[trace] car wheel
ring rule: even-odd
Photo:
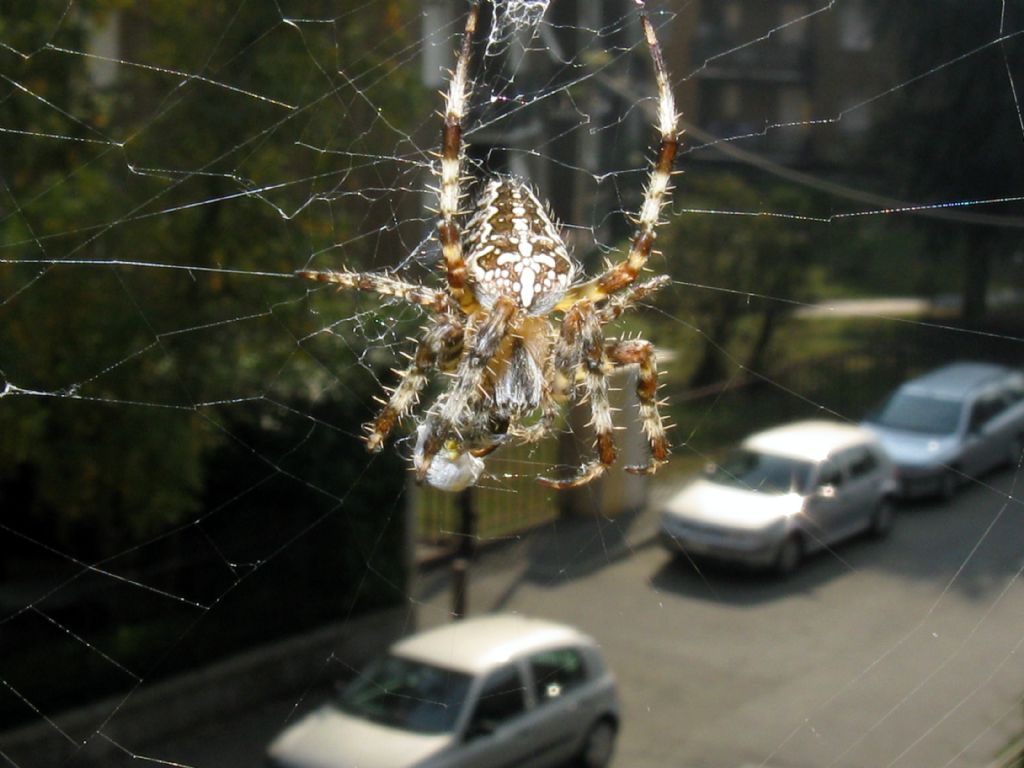
[[[577,764],[582,768],[606,768],[610,763],[614,748],[616,736],[616,729],[614,723],[607,717],[596,722],[589,731],[579,754]]]
[[[780,545],[775,556],[774,567],[775,573],[780,576],[787,576],[795,572],[803,560],[804,550],[802,541],[797,534],[793,534],[786,538]]]
[[[892,500],[888,498],[883,498],[879,502],[872,516],[869,529],[870,534],[877,538],[881,538],[885,536],[892,530],[895,514]]]

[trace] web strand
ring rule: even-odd
[[[373,0],[339,11],[337,2],[207,5],[58,3],[0,24],[0,142],[5,158],[0,174],[0,541],[0,732],[34,729],[76,761],[100,751],[116,763],[204,768],[216,761],[199,741],[137,741],[120,727],[149,690],[329,625],[348,627],[373,611],[395,611],[409,630],[449,619],[448,572],[415,563],[471,544],[470,613],[504,610],[565,620],[598,637],[618,674],[624,704],[618,763],[639,766],[673,763],[985,765],[1020,727],[1021,562],[1006,542],[1020,541],[1022,459],[983,474],[951,466],[964,487],[953,502],[906,501],[893,537],[881,544],[813,537],[820,551],[788,585],[734,573],[687,551],[674,561],[655,545],[659,512],[690,477],[756,429],[807,417],[855,425],[899,382],[955,358],[1021,365],[1024,119],[1019,86],[1024,19],[1013,1],[973,6],[939,34],[920,13],[896,13],[872,27],[869,2],[834,0],[795,4],[650,2],[643,6],[663,46],[683,135],[668,197],[644,197],[657,126],[675,122],[660,110],[636,3],[484,2],[460,115],[459,166],[443,175],[444,205],[437,204],[443,112],[466,6]],[[594,452],[587,410],[556,414],[556,438],[484,456],[474,529],[412,481],[417,426],[450,385],[450,370],[424,367],[425,384],[379,454],[366,454],[362,437],[423,340],[431,302],[301,281],[295,273],[335,270],[382,276],[377,283],[446,292],[439,216],[466,228],[487,176],[522,178],[551,209],[584,282],[625,259],[632,239],[646,248],[640,282],[665,275],[665,288],[628,309],[591,296],[614,345],[647,338],[658,348],[656,405],[677,425],[643,511],[618,509],[597,488],[578,491],[586,515],[567,516],[534,480]],[[352,677],[366,660],[321,651],[285,695],[278,731],[329,696],[328,677]],[[609,380],[607,415],[617,428],[637,421],[629,376]],[[783,652],[812,638],[823,649],[813,671]],[[0,763],[35,768],[31,752],[4,744]],[[659,688],[673,687],[688,717],[670,719]],[[68,713],[98,703],[107,708],[82,729]],[[972,279],[984,283],[985,312],[970,317]],[[895,594],[896,614],[871,596]]]

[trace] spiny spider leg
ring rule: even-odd
[[[472,290],[467,289],[467,269],[463,253],[462,232],[458,222],[460,207],[463,156],[462,127],[470,92],[468,73],[473,39],[479,14],[479,2],[473,2],[468,13],[457,61],[445,99],[445,111],[442,138],[440,185],[438,189],[438,210],[441,217],[437,224],[446,270],[446,276],[451,295],[467,314],[478,306]]]
[[[411,411],[418,402],[420,393],[427,383],[429,372],[434,369],[451,370],[458,360],[463,350],[464,329],[461,322],[449,317],[431,327],[418,347],[412,363],[405,371],[400,373],[400,379],[387,402],[374,421],[364,426],[368,433],[366,438],[367,448],[371,453],[380,451],[384,441],[396,423]]]
[[[590,402],[597,457],[583,465],[573,477],[565,479],[538,478],[539,482],[548,487],[560,490],[577,487],[588,483],[600,476],[615,460],[617,454],[613,439],[612,411],[608,397],[607,369],[609,365],[597,312],[589,301],[584,300],[572,306],[563,321],[562,332],[556,348],[556,367],[566,375],[565,386],[575,387],[575,372],[582,367],[584,391]]]
[[[607,303],[598,309],[598,315],[602,324],[606,324],[616,319],[635,302],[641,301],[670,283],[672,279],[666,275],[661,275],[638,285],[634,284],[627,292],[615,294],[608,299]]]
[[[640,15],[641,23],[652,59],[659,92],[658,126],[661,137],[657,157],[653,165],[645,192],[638,224],[638,230],[634,236],[626,259],[598,278],[598,286],[604,295],[612,294],[633,283],[645,263],[652,249],[660,214],[670,188],[672,170],[678,147],[677,118],[672,90],[660,46],[645,8],[641,4]]]
[[[667,461],[669,450],[663,422],[658,409],[656,356],[653,345],[645,340],[612,341],[605,345],[601,336],[600,324],[617,317],[624,311],[630,301],[644,298],[669,282],[669,278],[661,276],[634,287],[626,293],[616,295],[609,303],[597,310],[586,300],[576,304],[567,312],[555,353],[555,365],[560,377],[558,387],[575,387],[574,373],[582,365],[584,372],[583,388],[590,400],[598,457],[582,466],[575,477],[564,480],[538,478],[542,484],[557,490],[581,486],[600,476],[615,461],[616,451],[612,437],[611,409],[608,400],[607,369],[611,366],[617,368],[634,364],[639,366],[637,391],[642,427],[650,445],[651,459],[646,465],[630,465],[625,470],[634,474],[652,474]]]
[[[667,461],[669,453],[668,443],[664,425],[658,409],[656,356],[653,345],[648,341],[636,339],[611,342],[606,347],[606,355],[617,367],[638,364],[639,370],[636,390],[639,403],[640,416],[642,427],[650,445],[651,459],[646,465],[632,465],[625,468],[629,472],[635,474],[653,474],[659,466]]]
[[[668,73],[656,35],[642,0],[636,0],[639,6],[640,20],[653,63],[658,90],[658,115],[657,126],[661,137],[656,157],[652,165],[635,233],[626,258],[608,269],[604,274],[568,292],[557,307],[564,310],[574,302],[584,297],[600,300],[616,293],[631,285],[637,278],[652,251],[661,212],[671,187],[672,170],[678,149],[677,113]]]
[[[416,468],[417,480],[422,481],[426,476],[433,458],[442,447],[456,425],[473,427],[473,432],[482,432],[491,425],[475,425],[473,414],[483,410],[478,407],[481,396],[482,384],[488,365],[494,357],[507,333],[509,323],[517,309],[514,299],[504,297],[499,299],[478,328],[471,344],[464,352],[460,360],[454,381],[435,418],[428,419],[429,429],[423,442],[422,453]],[[475,434],[462,434],[460,440],[469,443],[479,436]]]
[[[298,277],[337,285],[339,289],[348,288],[374,292],[384,296],[399,298],[410,303],[426,307],[443,314],[454,314],[451,299],[444,291],[431,289],[420,285],[377,274],[327,270],[323,271],[300,270],[295,273]]]

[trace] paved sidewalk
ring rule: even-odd
[[[656,542],[659,528],[660,510],[665,500],[680,488],[686,479],[680,478],[654,484],[643,506],[611,517],[595,514],[560,518],[549,523],[501,538],[477,540],[474,560],[486,560],[489,568],[499,567],[503,561],[519,565],[526,557],[538,574],[579,576],[597,566],[626,555]],[[428,574],[439,568],[446,569],[455,555],[451,548],[424,546],[417,554],[421,574]],[[566,574],[569,567],[573,573]]]
[[[467,570],[467,614],[474,615],[510,609],[522,595],[537,589],[546,591],[567,583],[579,583],[658,544],[660,510],[664,500],[678,489],[682,480],[655,485],[644,507],[611,517],[596,515],[564,518],[504,539],[480,542]],[[422,629],[451,620],[454,603],[453,558],[435,560],[417,574],[412,594],[418,608],[418,626]]]
[[[531,573],[539,577],[571,576],[576,577],[655,542],[658,534],[657,502],[666,495],[661,492],[642,509],[625,511],[613,517],[597,515],[582,515],[564,518],[515,534],[493,539],[480,538],[476,543],[473,561],[486,561],[487,570],[502,569],[503,564],[518,567],[528,560]],[[420,557],[422,576],[428,576],[436,570],[446,570],[455,555],[453,551],[433,548],[429,557]]]

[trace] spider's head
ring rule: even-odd
[[[478,302],[488,310],[500,297],[511,297],[528,315],[543,315],[550,311],[561,299],[573,282],[575,268],[557,226],[532,189],[522,181],[513,177],[499,176],[488,181],[479,197],[465,234],[466,258],[471,287]]]

